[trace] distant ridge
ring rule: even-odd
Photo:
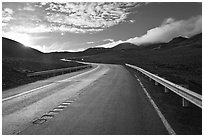
[[[95,47],[93,48],[89,48],[85,50],[82,52],[80,53],[95,55],[93,54],[98,54],[106,52],[110,50],[109,48],[99,47]]]
[[[180,37],[176,37],[167,43],[155,43],[142,45],[138,46],[134,44],[127,42],[121,43],[111,48],[98,47],[90,48],[89,48],[83,51],[77,52],[69,52],[63,51],[65,52],[59,52],[43,53],[35,49],[28,47],[26,47],[22,44],[13,40],[6,38],[2,37],[2,56],[3,58],[7,57],[11,57],[30,58],[38,58],[46,55],[46,57],[53,58],[61,59],[62,58],[73,58],[89,56],[106,53],[111,52],[116,52],[126,50],[149,50],[147,49],[158,50],[163,49],[163,50],[167,49],[172,48],[183,46],[197,47],[201,47],[202,45],[202,32],[198,34],[193,36],[189,38]]]
[[[192,44],[192,46],[198,46],[198,45],[202,46],[202,33],[200,33],[198,34],[193,36],[188,39],[187,42],[190,44]]]
[[[189,39],[199,41],[199,40],[202,41],[202,33],[198,33],[200,34],[197,34],[189,38]]]
[[[173,38],[170,42],[167,42],[170,44],[179,43],[184,41],[188,39],[189,38],[182,37],[181,36]]]
[[[138,47],[138,46],[132,43],[126,42],[125,43],[121,43],[117,45],[116,46],[111,48],[113,50],[122,50],[133,49],[137,49]]]

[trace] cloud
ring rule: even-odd
[[[132,13],[131,9],[142,5],[142,3],[130,2],[66,2],[68,3],[60,2],[56,2],[30,3],[22,2],[24,3],[19,3],[16,6],[12,5],[12,9],[5,7],[3,2],[3,21],[2,19],[3,26],[2,30],[7,32],[10,31],[14,31],[20,33],[34,33],[55,32],[64,33],[68,32],[75,33],[91,33],[98,32],[121,23],[134,22],[133,20],[127,20],[128,15]],[[9,22],[15,18],[15,22]],[[16,9],[14,17],[13,15],[14,11],[12,11]]]
[[[17,9],[20,11],[35,11],[35,8],[29,5],[30,6],[26,6],[22,8]]]
[[[161,26],[148,30],[146,34],[140,37],[131,38],[126,41],[133,43],[140,45],[140,44],[151,43],[167,42],[174,38],[174,37],[183,36],[189,37],[202,32],[202,16],[200,15],[198,16],[189,18],[188,20],[182,20],[176,21],[176,20],[172,18],[168,18],[163,21],[161,25]]]
[[[161,25],[161,26],[173,23],[174,21],[175,23],[175,19],[171,17],[165,19],[164,20]]]
[[[35,44],[28,47],[31,47],[45,53],[54,52],[59,52],[68,51],[72,51],[68,49],[70,49],[70,45],[72,45],[68,42],[62,42],[64,43],[59,42],[55,42],[49,45],[42,44],[38,45],[40,44]]]
[[[99,2],[76,2],[62,3],[64,2],[56,3],[51,2],[53,3],[47,2],[49,3],[39,3],[36,5],[44,9],[46,13],[46,21],[53,26],[59,26],[64,25],[67,27],[69,26],[75,30],[76,30],[76,33],[80,33],[95,32],[104,30],[104,29],[118,24],[126,21],[127,16],[130,14],[130,9],[139,5],[140,5],[140,3],[128,2],[130,3],[120,2],[105,2],[107,3]],[[70,29],[66,30],[69,31]]]
[[[12,32],[6,32],[2,33],[2,36],[16,41],[22,43],[23,45],[37,49],[41,48],[37,46],[39,46],[40,45],[36,45],[35,42],[36,41],[49,38],[50,37],[44,36],[37,36],[39,35],[35,36],[32,36],[28,34],[24,33]]]
[[[60,51],[64,51],[64,49],[67,45],[68,47],[68,44],[71,44],[67,42],[63,43],[56,42],[54,43],[49,46],[43,46],[44,49],[41,49],[41,51],[46,52],[51,52]]]
[[[9,15],[13,14],[13,10],[9,8],[5,8],[3,11],[6,13],[11,14]]]
[[[134,23],[136,21],[134,20],[129,20],[130,23]]]
[[[99,41],[88,41],[88,42],[86,42],[85,44],[97,44],[98,43],[99,44],[99,43],[106,43],[107,44],[107,41],[108,43],[113,43],[113,42],[116,42],[113,39],[104,39],[104,40],[99,40]],[[100,44],[101,45],[101,44]],[[102,45],[103,45],[103,44]]]
[[[56,42],[54,43],[49,46],[43,45],[44,46],[37,45],[36,44],[33,48],[37,49],[45,53],[54,52],[61,52],[65,51],[74,52],[83,51],[87,48],[80,47],[79,45],[74,45],[77,47],[72,47],[72,49],[70,45],[72,45],[72,44],[68,42],[62,43]]]
[[[86,42],[87,44],[91,44],[95,43],[91,41],[90,42]]]
[[[2,12],[2,24],[3,22],[5,26],[5,23],[7,23],[11,20],[15,18],[12,17],[13,11],[13,10],[9,8],[4,8]]]
[[[104,39],[103,41],[116,42],[112,39]]]
[[[109,43],[96,46],[97,47],[101,47],[110,48],[115,46],[121,43],[127,42],[125,41],[119,40],[117,41],[111,42]]]

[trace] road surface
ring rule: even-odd
[[[123,135],[132,134],[136,135],[153,134],[168,134],[166,129],[157,113],[153,107],[141,86],[134,76],[129,73],[124,67],[119,65],[100,64],[92,69],[91,69],[73,74],[67,74],[41,81],[34,84],[29,84],[22,87],[10,90],[7,92],[3,92],[2,113],[2,128],[3,134],[35,134],[33,135],[42,134],[49,135],[53,134],[76,135],[85,135],[89,134],[100,135]]]

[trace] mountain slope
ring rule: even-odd
[[[173,38],[170,42],[167,43],[172,44],[177,44],[184,41],[188,39],[188,38],[183,37],[179,36],[181,37],[177,37]]]
[[[193,36],[187,40],[186,39],[186,44],[189,46],[196,48],[201,48],[202,46],[202,33],[198,34]]]
[[[25,59],[32,58],[38,58],[44,55],[43,54],[43,53],[39,51],[29,47],[26,47],[22,44],[13,40],[6,38],[2,38],[2,57],[5,58],[9,57],[22,58],[27,58]]]
[[[128,63],[141,67],[149,71],[160,75],[168,79],[173,82],[178,83],[184,83],[188,84],[190,89],[200,94],[202,93],[202,34],[199,34],[187,39],[185,38],[176,38],[169,42],[170,43],[151,44],[143,46],[139,46],[138,48],[134,48],[130,50],[112,50],[112,51],[83,58],[85,61],[105,63],[123,64]],[[124,49],[125,44],[122,46],[115,46],[119,49]]]
[[[20,43],[6,38],[2,38],[2,89],[4,90],[32,82],[42,79],[46,77],[51,77],[48,75],[49,76],[30,77],[26,74],[38,71],[42,71],[47,70],[64,68],[77,66],[83,64],[81,64],[74,62],[66,62],[62,61],[57,58],[48,55],[37,50],[33,49],[29,47],[26,47]]]
[[[113,50],[123,50],[136,49],[138,48],[138,46],[134,44],[127,42],[123,43],[121,43],[111,48]]]

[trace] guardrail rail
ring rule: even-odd
[[[91,65],[84,65],[82,66],[72,67],[68,68],[56,69],[52,70],[42,71],[30,73],[27,74],[27,76],[31,77],[32,76],[36,76],[49,74],[56,73],[54,74],[58,73],[62,72],[62,73],[75,71],[87,68],[91,68],[93,66]]]
[[[160,77],[145,70],[136,66],[129,64],[124,64],[127,66],[137,70],[138,71],[149,77],[149,78],[154,80],[154,81],[159,83],[165,87],[166,88],[172,91],[183,98],[194,104],[202,109],[202,95],[196,93],[179,85],[176,84],[165,79]]]

